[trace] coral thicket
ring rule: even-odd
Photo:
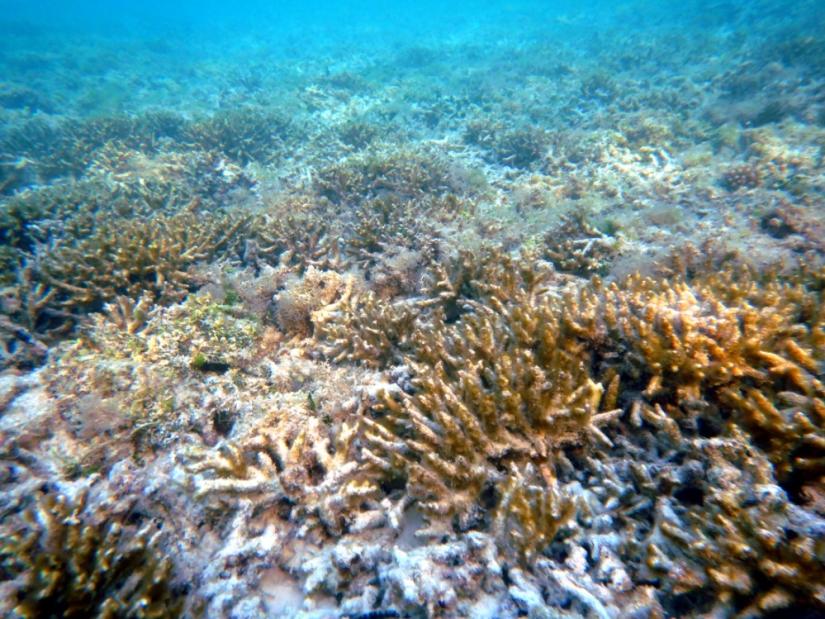
[[[23,617],[124,617],[147,618],[181,616],[183,598],[171,587],[172,561],[160,554],[158,537],[151,522],[139,530],[125,523],[110,519],[105,509],[90,510],[86,508],[87,495],[85,491],[73,500],[65,496],[43,495],[18,523],[0,537],[0,564],[4,580],[12,580],[12,595],[15,599],[14,614]]]

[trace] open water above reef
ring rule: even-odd
[[[601,617],[825,617],[825,22],[823,2],[244,2],[0,1],[0,615],[14,617]]]

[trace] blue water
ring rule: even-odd
[[[369,2],[347,3],[293,2],[139,2],[118,1],[74,2],[6,2],[0,3],[0,73],[3,83],[33,85],[60,100],[59,110],[78,116],[116,111],[102,102],[100,109],[75,100],[99,86],[99,80],[123,89],[114,107],[132,113],[155,103],[166,107],[172,103],[162,95],[153,103],[151,82],[171,80],[182,89],[210,87],[209,81],[236,71],[253,71],[274,76],[286,70],[282,63],[315,62],[332,70],[350,70],[383,64],[390,72],[399,49],[429,49],[433,63],[444,61],[444,72],[429,66],[431,78],[454,76],[465,65],[468,71],[485,70],[484,59],[492,63],[512,52],[514,59],[530,64],[530,49],[536,50],[539,64],[551,60],[553,47],[586,65],[599,55],[626,56],[640,67],[639,79],[645,79],[644,60],[667,67],[674,76],[690,76],[708,62],[747,60],[764,61],[759,50],[788,37],[817,36],[825,15],[822,3],[811,0],[800,2],[556,2]],[[514,65],[512,79],[524,79]],[[135,82],[148,82],[140,86],[140,97],[135,92]],[[176,104],[185,109],[188,103],[179,100]]]
[[[310,501],[297,484],[259,509],[272,519],[242,530],[232,497],[212,511],[191,494],[190,448],[206,453],[225,441],[247,441],[279,415],[312,422],[318,446],[374,404],[351,404],[390,385],[399,398],[413,393],[432,356],[409,362],[413,328],[461,340],[466,316],[505,313],[475,276],[506,279],[489,255],[536,283],[535,298],[567,299],[589,286],[594,298],[638,275],[654,277],[649,291],[735,264],[725,273],[754,277],[748,292],[717,298],[689,282],[648,313],[700,334],[709,359],[725,348],[726,329],[751,328],[750,301],[790,325],[744,364],[731,393],[763,388],[785,412],[823,395],[822,297],[825,248],[825,0],[370,1],[360,2],[169,0],[0,0],[0,370],[2,407],[30,388],[37,430],[19,430],[17,417],[0,428],[0,464],[26,454],[16,473],[0,475],[0,513],[12,523],[34,499],[1,497],[53,486],[69,496],[88,481],[98,497],[143,497],[134,520],[156,523],[180,565],[175,592],[188,591],[187,609],[221,609],[262,608],[308,618],[395,616],[504,617],[524,616],[533,597],[561,613],[590,606],[591,616],[624,617],[629,598],[674,616],[735,616],[771,583],[769,566],[727,588],[676,567],[653,574],[640,543],[613,538],[620,529],[647,533],[660,518],[720,509],[710,477],[643,503],[586,472],[574,448],[556,474],[567,489],[600,488],[589,497],[604,513],[584,516],[563,551],[545,544],[522,574],[502,570],[475,546],[459,586],[447,577],[462,566],[446,546],[431,550],[413,534],[430,521],[414,507],[362,557],[348,546],[335,558],[352,563],[323,583],[310,560],[351,539],[307,508],[310,535],[286,513]],[[628,343],[613,344],[605,327],[585,387],[622,375],[621,420],[604,430],[617,447],[600,445],[598,466],[614,467],[611,483],[633,487],[626,454],[641,453],[663,494],[717,456],[713,440],[750,441],[712,385],[674,385],[682,376],[673,368],[666,390]],[[815,497],[772,512],[770,526],[819,576],[823,570],[822,480],[761,478],[746,448],[735,465],[752,509],[769,486]],[[371,347],[352,351],[317,327],[323,318],[372,333],[353,299],[420,314],[390,325],[401,333],[370,359]],[[478,504],[449,523],[450,543],[467,544],[469,530],[484,537],[505,565],[517,565],[504,542],[493,540],[492,505],[502,494],[485,487]],[[552,456],[523,458],[526,439],[478,458],[492,475],[504,475],[512,456],[546,468],[532,482],[549,485]],[[797,584],[767,601],[823,617],[821,593],[804,573]],[[787,306],[809,304],[792,316],[766,290],[780,273],[796,286]],[[688,441],[669,447],[671,426],[650,424],[662,408],[679,412]],[[40,436],[50,413],[74,452],[69,457]],[[813,466],[821,462],[822,425],[796,447]],[[799,338],[796,374],[774,365],[789,338]],[[704,551],[672,544],[672,555],[704,570]],[[329,472],[301,461],[290,473],[310,485]],[[395,476],[380,487],[381,510],[401,492]],[[756,433],[747,449],[783,461]],[[407,557],[432,550],[424,575],[411,567]],[[19,576],[0,543],[0,578]],[[632,407],[643,402],[649,415],[627,426]],[[159,258],[129,261],[143,250],[160,248]],[[292,451],[290,438],[262,460]],[[494,384],[489,373],[477,378],[474,389]],[[616,551],[602,565],[594,549]],[[277,580],[266,593],[256,578]],[[808,533],[818,548],[806,555]]]

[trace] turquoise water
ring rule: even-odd
[[[414,2],[0,1],[0,616],[136,616],[357,618],[422,617],[823,617],[825,608],[825,1]]]

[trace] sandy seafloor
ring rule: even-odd
[[[286,14],[205,7],[195,23],[183,8],[143,9],[106,21],[96,13],[4,12],[0,17],[0,601],[4,617],[76,617],[820,617],[825,616],[825,68],[825,8],[806,2],[639,2],[559,8],[520,3],[440,7],[329,7]]]

